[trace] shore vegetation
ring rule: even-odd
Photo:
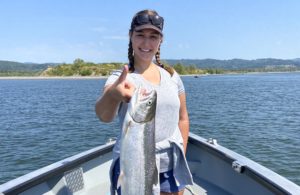
[[[236,59],[232,60],[214,60],[210,59],[208,60],[165,60],[163,64],[174,68],[180,75],[191,75],[214,74],[250,73],[259,72],[291,72],[300,71],[300,59],[286,61],[274,59],[248,60],[249,61]],[[14,62],[0,61],[0,77],[16,77],[20,76],[31,77],[88,77],[106,76],[110,75],[113,70],[120,69],[126,64],[118,62],[106,63],[99,63],[87,62],[79,58],[73,61],[73,63],[66,63],[56,64],[50,63],[46,64],[20,63]]]

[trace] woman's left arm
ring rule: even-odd
[[[186,153],[187,144],[188,140],[189,132],[189,120],[187,108],[186,103],[186,97],[185,93],[180,93],[182,94],[179,94],[180,105],[179,116],[179,128],[181,132],[183,139],[184,149],[184,153]]]

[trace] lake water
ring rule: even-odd
[[[278,73],[272,74],[211,75],[197,78],[191,77],[182,77],[187,93],[187,104],[190,117],[190,131],[205,138],[215,138],[222,145],[256,161],[300,185],[300,73]],[[80,79],[76,80],[55,79],[45,80],[0,80],[0,184],[34,170],[83,151],[105,143],[110,137],[116,137],[118,130],[117,123],[105,124],[100,122],[96,117],[94,110],[95,101],[101,93],[105,80],[97,79],[84,80]]]

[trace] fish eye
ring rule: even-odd
[[[148,106],[152,105],[152,101],[150,99],[147,103]]]

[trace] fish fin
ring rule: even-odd
[[[153,183],[154,185],[158,185],[159,175],[157,167],[155,165],[155,168],[153,176]]]
[[[123,181],[124,172],[122,171],[121,171],[119,176],[118,179],[117,184],[117,188],[118,188],[122,185]]]

